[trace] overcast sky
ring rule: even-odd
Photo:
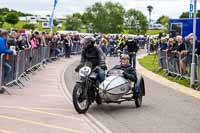
[[[162,15],[167,15],[171,17],[172,18],[176,18],[180,16],[181,12],[189,10],[189,6],[190,0],[58,0],[58,6],[57,4],[55,15],[58,17],[63,16],[74,13],[75,12],[81,12],[81,13],[88,7],[98,1],[104,2],[108,1],[117,2],[121,3],[124,7],[127,10],[131,8],[134,8],[141,11],[146,15],[148,15],[146,8],[148,5],[152,5],[154,8],[152,18],[155,19]],[[34,14],[43,15],[51,14],[52,7],[53,3],[54,0],[0,0],[0,8],[5,7],[10,8],[21,11]],[[200,0],[197,0],[198,2],[197,8],[200,9]]]

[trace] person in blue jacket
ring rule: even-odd
[[[0,36],[0,55],[3,54],[13,55],[12,54],[16,55],[16,51],[12,50],[14,51],[8,49],[7,47],[7,43],[8,33],[7,31],[1,31]],[[11,72],[12,68],[7,62],[6,59],[3,65],[4,67],[4,79],[7,77],[10,72]]]

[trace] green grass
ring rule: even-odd
[[[157,56],[156,58],[155,54],[150,55],[146,56],[143,58],[138,60],[141,65],[145,68],[163,77],[164,77],[169,80],[180,84],[185,86],[188,87],[190,86],[189,80],[185,79],[179,80],[180,79],[176,79],[172,76],[167,75],[163,70],[159,70],[159,66]]]

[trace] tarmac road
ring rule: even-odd
[[[160,79],[151,80],[147,78],[143,75],[145,79],[146,91],[146,95],[143,100],[143,104],[141,108],[136,108],[134,102],[127,102],[120,104],[104,104],[100,106],[94,104],[90,108],[88,113],[92,114],[96,118],[114,133],[200,133],[200,101],[194,97],[188,96],[180,92],[176,91],[171,88],[167,87],[167,85],[164,86],[155,81]],[[74,71],[74,70],[78,62],[68,68],[65,73],[65,81],[68,89],[71,93],[78,76]],[[118,64],[119,58],[108,57],[107,60],[109,67],[111,67]]]

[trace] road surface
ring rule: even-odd
[[[149,79],[143,75],[145,80],[146,88],[146,95],[143,100],[143,106],[140,108],[136,108],[134,102],[127,102],[120,104],[105,104],[98,106],[94,103],[89,110],[89,112],[114,133],[200,133],[200,101],[194,97],[188,96],[172,89],[166,86],[168,85],[162,85],[155,81]],[[65,72],[65,81],[68,89],[71,93],[78,76],[74,71],[74,70],[78,62],[69,67]],[[115,57],[108,57],[107,60],[109,67],[111,67],[119,63],[119,59]],[[154,79],[158,81],[160,79]]]

